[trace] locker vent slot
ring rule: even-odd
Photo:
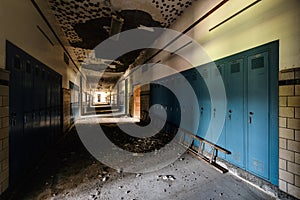
[[[197,75],[195,71],[192,76],[192,80],[195,80],[193,81],[197,80]]]
[[[20,58],[17,54],[14,59],[14,67],[17,69],[21,69],[21,63]]]
[[[204,79],[207,79],[208,77],[208,70],[204,70],[202,74]]]
[[[254,159],[252,159],[252,167],[258,172],[264,172],[264,163],[261,161]]]
[[[29,73],[30,75],[31,71],[31,66],[30,62],[27,62],[26,65],[26,73]]]
[[[39,74],[39,69],[38,64],[35,68],[35,71],[37,77]]]
[[[253,59],[251,65],[252,63],[251,69],[265,68],[264,67],[264,57],[261,57]]]
[[[236,73],[240,72],[240,63],[235,63],[237,64],[232,64],[231,67],[231,73]]]

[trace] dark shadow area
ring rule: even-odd
[[[30,172],[20,185],[20,186],[13,191],[6,199],[14,200],[27,199],[46,199],[54,196],[58,193],[63,193],[77,187],[80,184],[97,179],[99,171],[109,171],[111,169],[102,164],[92,157],[82,144],[79,138],[75,128],[73,128],[55,147],[51,149],[41,162]],[[90,169],[85,175],[85,177],[82,177],[82,171],[88,168]],[[92,166],[96,170],[90,170]]]

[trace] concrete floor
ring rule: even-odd
[[[97,161],[87,151],[82,144],[76,132],[74,127],[45,158],[30,174],[17,191],[16,189],[10,199],[27,199],[88,199],[115,200],[119,199],[130,200],[149,200],[172,199],[197,200],[208,199],[226,199],[230,200],[237,199],[276,199],[230,174],[221,174],[209,165],[191,155],[186,153],[182,157],[172,164],[158,171],[145,174],[133,174],[125,173],[121,174]],[[110,126],[112,132],[115,126]]]

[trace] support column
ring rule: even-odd
[[[65,132],[69,129],[70,125],[70,107],[71,97],[71,93],[70,89],[66,89],[64,88],[62,89],[63,93],[63,117],[62,115],[63,119],[63,132]]]
[[[279,189],[295,197],[300,198],[300,67],[295,69],[285,70],[280,72],[279,77]]]

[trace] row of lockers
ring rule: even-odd
[[[61,84],[62,78],[59,74],[52,70],[11,43],[7,41],[6,48],[6,65],[10,73],[10,129],[9,138],[10,164],[10,184],[12,185],[30,169],[34,166],[46,151],[48,147],[56,142],[61,132],[62,124],[62,120],[61,115],[62,111],[61,102]]]
[[[70,110],[70,123],[72,124],[79,118],[80,114],[80,100],[81,96],[80,93],[79,86],[70,81],[69,82],[69,86],[71,93]]]
[[[91,108],[92,102],[92,96],[86,92],[84,92],[80,93],[80,91],[79,86],[70,81],[69,84],[69,85],[71,92],[70,111],[70,124],[74,124],[76,120],[81,116],[79,115],[84,115],[89,114],[95,112],[95,110],[92,106]],[[79,100],[82,99],[82,101]]]
[[[198,135],[208,140],[215,137],[218,133],[214,131],[214,127],[208,129],[210,123],[217,122],[215,117],[218,112],[222,112],[215,107],[212,107],[211,96],[206,84],[215,84],[218,76],[222,76],[226,92],[226,101],[216,99],[217,104],[226,104],[225,123],[216,143],[232,152],[232,155],[219,155],[224,159],[233,164],[277,185],[278,183],[278,86],[278,53],[278,42],[273,42],[205,65],[204,65],[162,79],[151,85],[151,105],[157,104],[161,104],[167,113],[167,120],[172,123],[179,125],[181,121],[181,127]],[[196,102],[190,97],[182,83],[183,76],[192,87],[197,97]],[[177,96],[168,89],[160,84],[176,88],[179,95],[184,97],[179,106]],[[198,106],[200,110],[194,110]],[[197,141],[193,145],[198,146]],[[160,108],[156,106],[154,110]],[[211,67],[215,64],[216,68]],[[198,115],[199,121],[196,120]],[[180,111],[188,113],[180,113]]]

